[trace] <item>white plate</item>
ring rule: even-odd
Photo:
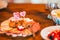
[[[9,26],[9,22],[12,17],[8,20],[6,20],[1,23],[1,26],[2,30],[1,28],[2,31],[0,31],[0,34],[4,34],[5,33],[7,35],[11,35],[13,37],[21,36],[24,37],[26,36],[25,34],[21,35],[20,34],[16,34],[4,32],[5,29],[6,30],[10,30],[11,28]],[[31,34],[33,33],[29,33],[28,35],[27,33],[27,36],[33,35]],[[28,31],[29,31],[29,30],[28,29]],[[3,30],[3,29],[4,29],[4,30]]]
[[[11,35],[12,37],[21,36],[25,37],[27,35],[27,36],[33,35],[33,33],[31,31],[29,27],[28,29],[25,29],[22,31],[22,33],[19,33],[19,34],[16,33],[16,34],[13,33],[16,31],[14,28],[9,27],[9,23],[11,19],[13,19],[13,17],[10,18],[6,20],[1,23],[1,27],[0,28],[3,34],[4,33],[8,35]],[[7,33],[8,30],[11,31],[11,33]],[[26,19],[31,21],[29,18],[26,18]],[[39,31],[40,29],[37,30],[36,32]],[[19,31],[17,31],[18,33]],[[40,26],[37,26],[40,27]],[[20,35],[23,34],[23,35]],[[33,21],[33,20],[32,20]],[[38,24],[39,25],[39,24]],[[35,26],[36,27],[36,26]],[[33,27],[32,27],[33,28]],[[13,31],[12,30],[13,30]],[[14,31],[15,30],[15,31]],[[0,32],[1,33],[1,32]]]
[[[47,36],[48,36],[48,34],[55,30],[60,30],[60,26],[51,26],[47,27],[42,30],[41,30],[40,34],[43,39],[48,40],[49,40]]]
[[[0,31],[0,33],[4,34],[2,33],[4,33],[8,35],[11,35],[13,37],[20,36],[25,37],[26,35],[25,36],[24,32],[26,33],[27,30],[27,36],[34,35],[33,34],[29,29],[25,29],[25,32],[24,30],[23,33],[17,34],[15,34],[11,32],[12,33],[8,33],[4,30],[10,30],[11,28],[10,26],[9,28],[9,23],[12,18],[13,20],[13,17],[10,17],[10,18],[6,20],[1,23],[1,27],[0,28],[2,31]],[[27,17],[27,19],[28,19],[28,18]],[[24,35],[21,35],[22,34]]]

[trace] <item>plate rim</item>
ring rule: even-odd
[[[58,27],[60,27],[59,25],[54,26],[56,25],[52,26],[50,26],[46,27],[41,30],[40,34],[42,38],[47,40],[48,38],[41,35],[45,34],[42,32],[45,32],[43,31],[49,28]],[[43,34],[42,34],[42,33],[43,33]]]

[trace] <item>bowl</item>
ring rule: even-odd
[[[60,30],[60,26],[51,26],[47,27],[41,30],[40,34],[43,39],[45,40],[49,40],[48,35],[49,34],[55,30]]]
[[[60,24],[60,9],[55,9],[51,11],[51,15],[53,20],[56,24]]]

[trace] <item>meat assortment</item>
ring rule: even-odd
[[[34,20],[29,18],[25,18],[26,12],[24,11],[22,12],[15,12],[13,13],[13,17],[10,18],[6,21],[2,22],[1,29],[0,27],[0,32],[4,33],[9,36],[10,35],[13,37],[21,36],[25,37],[33,34],[34,33],[35,33],[40,30],[40,26],[39,23],[35,22]]]

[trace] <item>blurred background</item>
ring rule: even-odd
[[[4,0],[10,3],[20,3],[18,4],[23,3],[23,4],[26,3],[37,4],[44,4],[53,3],[57,3],[60,8],[60,0]]]
[[[49,2],[55,3],[59,3],[60,5],[60,0],[4,0],[9,2],[12,3],[10,2],[17,3],[29,3],[38,4],[45,3],[45,4]]]

